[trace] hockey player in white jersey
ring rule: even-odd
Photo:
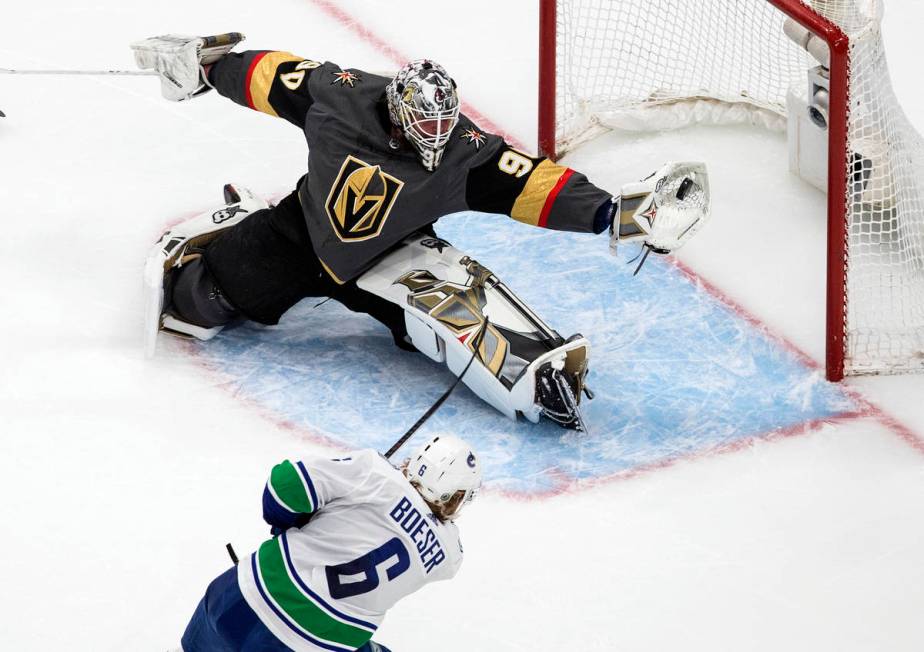
[[[273,537],[210,584],[182,637],[183,652],[353,651],[380,652],[388,649],[370,640],[387,612],[397,601],[428,583],[453,578],[462,563],[463,551],[454,521],[481,485],[481,467],[469,444],[452,435],[440,435],[421,446],[399,470],[374,450],[357,451],[338,459],[313,458],[294,462],[286,460],[273,468],[263,494],[263,518],[272,526]]]

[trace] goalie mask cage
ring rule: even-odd
[[[828,201],[826,342],[826,377],[837,382],[846,374],[924,371],[924,194],[919,186],[924,175],[924,142],[902,113],[891,87],[881,36],[882,0],[540,0],[539,146],[542,152],[554,159],[607,128],[670,128],[696,123],[747,122],[785,129],[790,88],[810,94],[809,75],[821,65],[829,88],[817,100],[826,125],[826,182]],[[786,35],[799,27],[812,39],[810,48]]]

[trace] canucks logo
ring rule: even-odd
[[[380,166],[372,166],[352,156],[348,156],[344,162],[328,197],[325,207],[334,231],[342,241],[359,241],[378,237],[389,215],[397,196],[404,185],[402,181],[382,171]]]

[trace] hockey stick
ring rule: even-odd
[[[68,75],[101,76],[111,75],[120,76],[156,76],[158,73],[151,71],[113,70],[92,70],[62,69],[58,70],[52,69],[14,69],[0,68],[0,74],[31,75]],[[0,117],[6,117],[4,113],[0,110]]]
[[[396,441],[384,455],[385,459],[390,459],[393,454],[402,447],[419,428],[434,414],[450,395],[463,378],[475,359],[477,355],[489,322],[486,315],[481,326],[473,341],[473,353],[466,366],[450,387],[443,394],[417,421],[403,436]]]
[[[110,75],[133,76],[156,76],[159,74],[155,71],[131,70],[94,70],[72,69],[14,69],[0,68],[0,74],[41,75],[82,75],[99,76]]]

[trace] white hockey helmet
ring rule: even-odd
[[[391,122],[400,129],[417,154],[425,168],[432,173],[440,163],[444,150],[459,119],[460,104],[455,82],[441,65],[426,59],[420,59],[408,63],[401,68],[386,88],[386,96]]]
[[[465,505],[473,499],[482,482],[482,473],[480,464],[471,447],[463,440],[453,435],[444,434],[435,436],[414,452],[408,462],[405,472],[410,482],[443,519],[454,520]]]

